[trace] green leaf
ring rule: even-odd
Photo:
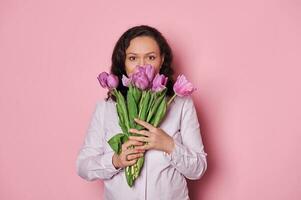
[[[136,125],[135,121],[134,120],[135,116],[136,118],[138,114],[137,102],[136,104],[133,94],[133,90],[132,86],[130,86],[128,91],[127,94],[127,106],[129,115],[130,127],[135,127]]]
[[[155,102],[156,98],[156,93],[151,92],[150,94],[150,98],[147,110],[146,114],[147,112],[147,116],[148,116],[148,114],[152,107]],[[145,118],[147,119],[147,117]]]
[[[138,170],[138,176],[139,176],[144,163],[144,156],[142,157],[140,157],[137,162]]]
[[[138,88],[137,87],[133,87],[133,96],[135,100],[137,106],[140,101],[142,95],[142,91]]]
[[[148,113],[147,120],[145,121],[150,122],[154,114],[156,114],[157,110],[158,112],[158,107],[159,107],[161,103],[164,98],[164,96],[155,96],[156,99],[155,99],[153,104],[151,108]]]
[[[121,147],[123,143],[124,139],[125,136],[127,136],[123,133],[118,133],[120,134],[117,134],[111,138],[110,139],[108,142],[110,146],[113,150],[115,153],[120,154],[121,150]]]
[[[138,116],[142,115],[140,114],[142,110],[142,106],[145,98],[146,92],[147,91],[142,91],[142,93],[139,103],[138,110],[139,108]]]
[[[126,134],[123,135],[125,136],[121,138],[121,140],[122,144],[129,140],[128,135]]]
[[[125,100],[121,92],[119,91],[117,91],[116,94],[117,103],[117,107],[118,115],[123,127],[120,128],[123,128],[124,133],[128,134],[128,131],[130,127],[129,116],[128,118],[128,113]]]
[[[152,119],[158,110],[157,110],[162,101],[165,97],[166,91],[167,93],[167,88],[163,89],[162,91],[154,93],[154,99],[149,111],[148,112],[147,120],[145,121],[150,122],[151,122]]]
[[[121,105],[117,103],[116,106],[117,111],[119,119],[119,124],[123,132],[123,133],[127,133],[127,129],[125,125],[124,118],[123,113],[122,115],[122,110],[120,106]]]
[[[141,91],[141,96],[138,106],[138,118],[140,118],[141,113],[142,109],[142,105],[145,98],[146,91],[144,90],[145,91]],[[144,128],[144,127],[136,123],[135,129],[136,128],[138,130],[143,130]]]
[[[140,119],[144,121],[146,120],[148,107],[149,106],[149,102],[151,97],[151,95],[150,91],[148,91],[145,93],[145,97],[144,98],[140,109],[141,109],[140,113],[139,118]]]
[[[157,127],[160,123],[164,117],[167,109],[167,101],[165,95],[164,98],[160,104],[160,106],[159,106],[154,118],[153,117],[153,121],[150,123],[153,124],[153,126]]]
[[[134,186],[133,185],[133,175],[132,177],[130,166],[127,166],[125,169],[125,173],[127,182],[130,187]]]

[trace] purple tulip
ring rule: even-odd
[[[107,88],[108,87],[107,82],[107,77],[110,75],[106,72],[103,72],[99,74],[97,78],[100,84],[103,88]]]
[[[155,69],[151,64],[147,64],[143,66],[137,65],[135,70],[134,73],[136,73],[140,72],[145,73],[150,83],[151,82],[152,82],[154,78],[155,74]]]
[[[100,84],[103,88],[108,88],[110,90],[116,88],[117,88],[118,84],[119,84],[119,80],[117,76],[113,74],[108,74],[107,72],[103,72],[99,74],[97,78]]]
[[[109,74],[108,78],[107,79],[107,83],[108,87],[110,90],[118,87],[119,81],[118,77],[117,76],[113,74]]]
[[[129,85],[130,85],[132,81],[132,77],[130,75],[129,79],[127,76],[123,75],[122,76],[122,82],[125,87],[129,87]]]
[[[181,76],[178,76],[176,81],[173,87],[173,89],[176,94],[177,95],[181,97],[186,96],[188,96],[192,94],[192,92],[196,90],[197,89],[193,87],[192,83],[188,81],[184,75],[179,75]]]
[[[133,73],[131,74],[134,74],[140,72],[144,72],[145,71],[143,67],[144,66],[137,65],[136,66]]]
[[[161,76],[158,72],[153,80],[152,85],[152,91],[154,92],[158,92],[164,89],[165,87],[166,89],[166,85],[168,78],[169,77],[166,77],[162,74]]]
[[[147,76],[144,72],[140,71],[139,71],[135,73],[131,76],[133,84],[138,88],[142,90],[146,90],[149,87],[150,83]]]
[[[149,82],[152,82],[154,78],[155,74],[155,69],[152,65],[148,64],[146,65],[145,66],[145,74],[147,75]]]

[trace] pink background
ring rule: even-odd
[[[60,200],[71,199],[75,200],[100,199],[103,193],[101,181],[88,182],[80,178],[75,172],[75,160],[97,100],[102,99],[105,95],[105,91],[99,87],[96,77],[100,71],[109,70],[111,55],[115,42],[125,30],[135,25],[147,24],[158,28],[168,40],[174,52],[175,58],[174,67],[178,74],[183,73],[199,88],[193,95],[202,127],[202,135],[208,157],[208,171],[199,181],[189,181],[191,199],[218,200],[284,200],[301,200],[301,144],[301,107],[300,55],[301,47],[301,6],[300,1],[292,0],[274,1],[270,0],[242,1],[164,1],[154,0],[149,2],[139,1],[108,1],[92,0],[88,1],[60,0],[45,1],[35,0],[22,1],[10,0],[0,0],[0,125],[0,200]]]

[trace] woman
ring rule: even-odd
[[[108,143],[109,139],[116,134],[122,132],[118,124],[118,117],[115,105],[115,98],[108,93],[108,97],[104,100],[98,101],[89,126],[84,143],[78,154],[76,165],[78,175],[84,179],[90,181],[101,179],[104,181],[104,199],[111,200],[129,199],[130,200],[158,199],[169,200],[184,200],[189,199],[187,184],[185,178],[193,180],[201,178],[207,168],[206,152],[205,153],[200,132],[200,128],[194,104],[191,97],[176,97],[170,106],[165,118],[160,125],[160,127],[156,128],[144,121],[138,119],[136,122],[147,129],[144,131],[139,131],[131,128],[130,132],[135,133],[140,133],[144,137],[137,137],[131,136],[129,140],[122,145],[122,151],[119,155],[114,153]],[[137,65],[143,66],[150,63],[159,73],[168,77],[167,90],[167,95],[170,97],[173,93],[173,71],[171,67],[172,59],[172,52],[167,42],[160,32],[154,28],[146,25],[142,25],[131,28],[124,33],[117,42],[113,51],[112,60],[111,73],[117,75],[121,81],[122,74],[130,75],[134,70]],[[133,187],[128,186],[124,173],[125,166],[133,165],[143,154],[145,157],[144,164],[140,175],[135,182]],[[126,96],[127,89],[120,81],[118,88]],[[135,149],[127,149],[130,145],[135,145]],[[148,145],[143,145],[146,140]]]

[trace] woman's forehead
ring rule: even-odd
[[[150,37],[145,37],[145,36],[143,37],[137,37],[131,40],[130,44],[126,51],[127,54],[135,54],[133,55],[141,54],[145,54],[158,53],[159,51],[159,47],[157,43],[154,39]]]

